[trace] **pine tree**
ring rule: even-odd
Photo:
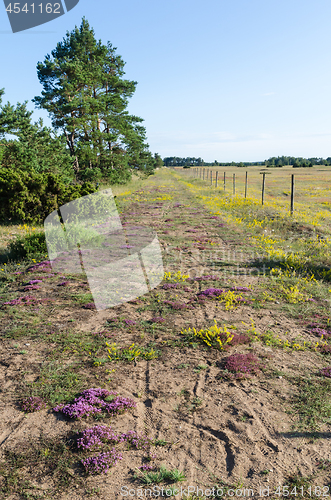
[[[2,97],[4,93],[4,89],[0,89],[0,150],[1,166],[13,170],[19,170],[27,172],[46,173],[51,173],[60,175],[65,183],[69,183],[74,177],[74,173],[72,169],[70,156],[66,148],[66,144],[63,138],[56,136],[50,128],[44,126],[41,118],[35,123],[31,123],[31,116],[33,112],[27,110],[27,100],[23,104],[17,103],[16,107],[8,103],[2,106]],[[8,134],[16,136],[16,140],[6,140],[5,137]]]
[[[109,41],[106,46],[95,39],[94,30],[90,29],[88,21],[83,18],[80,28],[76,27],[71,33],[67,32],[65,37],[45,59],[37,64],[38,79],[43,86],[42,95],[34,98],[33,102],[40,108],[46,109],[50,114],[53,126],[56,130],[61,129],[65,137],[73,162],[74,169],[79,179],[95,179],[99,177],[107,177],[117,183],[129,178],[132,167],[137,167],[141,170],[153,170],[155,163],[146,143],[145,129],[141,125],[142,119],[128,114],[127,109],[128,101],[135,91],[137,82],[123,79],[125,63]]]

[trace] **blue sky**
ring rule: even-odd
[[[42,87],[37,78],[36,64],[45,58],[75,25],[80,26],[83,15],[94,30],[96,39],[105,44],[110,41],[126,63],[126,78],[137,81],[137,89],[129,104],[128,111],[143,118],[151,151],[162,156],[200,156],[206,161],[261,161],[271,156],[286,155],[308,157],[331,157],[330,98],[331,94],[330,35],[331,4],[328,0],[207,0],[203,3],[195,0],[80,0],[77,6],[61,17],[38,27],[12,34],[4,5],[0,4],[0,88],[5,88],[4,102],[14,104],[28,100],[28,109],[34,110],[33,120],[43,117],[45,125],[51,125],[46,111],[36,109],[30,99],[41,94]]]

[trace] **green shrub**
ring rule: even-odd
[[[37,255],[41,254],[43,255],[47,254],[47,247],[44,232],[37,232],[30,235],[23,236],[16,238],[16,240],[10,243],[9,247],[10,257],[13,259],[22,259],[27,257],[30,258]]]
[[[48,214],[70,201],[92,193],[96,191],[96,187],[90,182],[84,182],[83,185],[77,184],[64,184],[62,176],[51,173],[46,173],[26,172],[19,170],[0,168],[0,221],[4,221],[8,220],[33,223],[42,223]]]

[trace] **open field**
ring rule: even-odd
[[[164,497],[195,499],[261,496],[260,488],[269,489],[269,498],[320,498],[331,492],[331,356],[331,211],[331,172],[326,169],[287,169],[271,169],[266,178],[266,199],[263,207],[260,198],[261,168],[249,170],[248,199],[243,198],[245,169],[217,167],[213,170],[228,173],[227,192],[223,193],[222,174],[218,190],[192,175],[192,169],[178,171],[161,169],[153,177],[113,190],[122,222],[155,228],[162,248],[165,274],[162,283],[149,293],[127,303],[99,312],[94,309],[85,275],[54,274],[45,255],[20,261],[12,261],[6,247],[17,236],[42,229],[24,226],[2,226],[0,256],[0,381],[0,498],[12,500],[46,498],[77,500],[88,498],[115,499],[153,496],[143,491],[158,486]],[[295,215],[289,215],[290,172],[296,175]],[[232,196],[232,172],[236,177],[238,196]],[[78,405],[73,400],[92,387],[99,390],[84,393]]]
[[[247,197],[255,198],[261,203],[262,172],[266,172],[265,197],[265,202],[270,203],[271,206],[279,205],[287,209],[290,204],[291,182],[291,174],[295,175],[295,203],[298,203],[297,212],[302,204],[306,206],[331,211],[331,198],[330,194],[331,178],[331,168],[328,166],[316,166],[312,168],[294,168],[290,166],[279,168],[269,168],[261,166],[243,168],[231,167],[205,167],[205,175],[207,170],[213,172],[213,184],[215,187],[215,179],[216,171],[218,171],[218,188],[224,192],[224,171],[226,175],[226,185],[225,194],[233,194],[233,174],[235,174],[236,180],[236,194],[243,197],[245,192],[245,173],[248,172],[248,184]],[[194,175],[193,168],[181,170],[181,172],[189,172],[190,177]],[[196,167],[200,179],[200,167]],[[210,176],[208,181],[205,179],[206,184],[210,183]]]

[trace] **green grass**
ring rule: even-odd
[[[154,471],[146,472],[140,472],[140,474],[136,474],[134,477],[139,479],[142,483],[149,484],[156,484],[164,482],[167,483],[175,483],[186,480],[185,474],[177,469],[168,470],[165,466],[161,466],[159,470],[155,472]]]
[[[69,435],[62,439],[56,438],[49,438],[42,435],[39,439],[24,443],[14,451],[5,450],[3,459],[0,462],[0,488],[1,498],[7,498],[14,494],[20,495],[19,498],[27,499],[50,498],[56,493],[64,492],[75,485],[83,486],[84,482],[79,475],[74,474],[73,470],[77,467],[77,459],[74,448],[72,439]],[[34,485],[45,481],[45,479],[49,482],[50,486],[45,490]],[[32,481],[25,478],[27,472],[29,472]]]
[[[303,476],[298,468],[298,472],[289,476],[288,477],[286,482],[283,487],[280,487],[282,492],[284,492],[284,496],[286,496],[286,490],[288,490],[291,496],[296,497],[300,496],[300,498],[309,498],[315,500],[322,497],[325,492],[329,495],[329,487],[322,487],[324,486],[320,480],[319,482],[320,486],[316,486],[314,479],[316,478],[316,474],[312,474],[308,476]]]
[[[85,380],[83,374],[78,371],[76,364],[64,365],[53,361],[51,362],[44,362],[44,363],[40,370],[40,374],[36,382],[28,382],[24,383],[24,379],[22,380],[21,397],[37,396],[41,397],[52,407],[59,403],[63,403],[71,401],[83,388]]]
[[[298,378],[296,381],[298,389],[298,393],[293,397],[291,413],[299,415],[299,422],[294,426],[300,430],[315,431],[319,430],[322,424],[326,423],[331,424],[331,380],[323,378],[313,377],[306,379]]]

